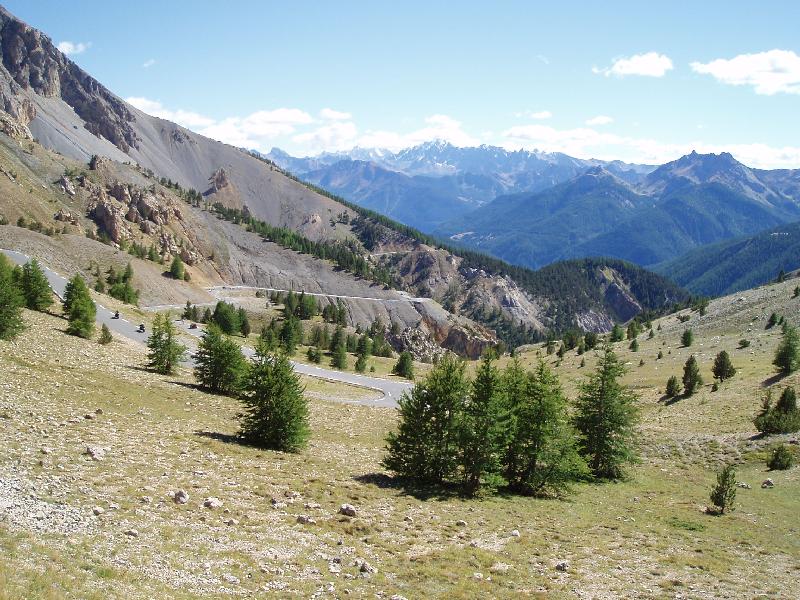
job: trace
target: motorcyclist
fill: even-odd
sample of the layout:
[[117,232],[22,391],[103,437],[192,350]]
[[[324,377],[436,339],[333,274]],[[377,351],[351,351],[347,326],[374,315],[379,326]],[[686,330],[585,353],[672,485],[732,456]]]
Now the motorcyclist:
[[138,332],[143,333],[144,333],[145,329],[145,325],[142,323],[141,323],[138,328]]
[[120,314],[118,310],[116,310],[113,317],[114,319],[118,319],[120,318]]

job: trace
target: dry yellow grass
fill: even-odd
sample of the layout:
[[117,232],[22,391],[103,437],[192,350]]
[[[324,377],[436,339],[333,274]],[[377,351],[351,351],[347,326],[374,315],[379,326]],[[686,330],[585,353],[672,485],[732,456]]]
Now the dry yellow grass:
[[[620,351],[632,364],[626,380],[643,396],[642,459],[629,481],[604,485],[579,485],[567,502],[505,496],[472,501],[449,497],[417,498],[396,487],[380,468],[385,434],[394,426],[395,412],[322,399],[351,399],[363,391],[309,381],[313,435],[308,450],[293,456],[233,444],[238,402],[195,390],[188,372],[165,378],[142,370],[143,348],[119,339],[107,347],[65,336],[61,319],[25,312],[29,331],[15,343],[0,341],[0,478],[21,488],[2,487],[0,534],[0,598],[38,598],[286,596],[448,598],[511,598],[549,594],[559,597],[798,597],[800,566],[798,503],[800,469],[767,474],[763,461],[766,442],[750,439],[762,383],[771,375],[771,353],[779,335],[756,323],[748,336],[741,311],[705,324],[693,316],[696,347],[677,349],[681,326],[673,316],[662,321],[662,331],[650,342],[643,334],[639,352]],[[678,373],[689,351],[702,352],[706,379],[713,353],[749,336],[754,354],[732,354],[740,373],[717,393],[705,388],[696,396],[667,406],[658,400],[668,374]],[[737,477],[753,486],[738,493],[738,510],[720,519],[702,513],[717,466],[728,459],[742,460]],[[590,353],[583,369],[572,353],[557,367],[569,392],[594,363]],[[52,515],[68,509],[81,515],[70,531],[60,532]],[[177,506],[167,494],[180,488],[189,492],[189,503]],[[84,454],[87,446],[106,448],[104,460],[94,461]],[[355,519],[336,514],[343,501],[357,506]],[[212,495],[224,501],[221,509],[202,508],[203,499]],[[378,572],[365,576],[354,563],[366,559]],[[776,488],[763,491],[758,485],[767,475],[775,480]],[[8,498],[29,511],[27,517],[3,503]],[[774,305],[783,290],[773,289],[765,307]],[[662,362],[654,359],[661,347],[672,349]],[[297,524],[297,515],[312,516],[314,524]],[[566,573],[554,569],[561,559],[571,563]],[[533,353],[521,357],[527,365],[536,361]],[[135,528],[139,537],[124,535]]]

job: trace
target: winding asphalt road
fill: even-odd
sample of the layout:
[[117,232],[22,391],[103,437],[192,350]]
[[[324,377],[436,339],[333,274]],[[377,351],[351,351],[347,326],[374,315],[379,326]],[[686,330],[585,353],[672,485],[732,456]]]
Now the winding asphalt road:
[[[365,405],[395,407],[402,394],[412,388],[412,384],[400,381],[394,381],[334,370],[292,361],[296,372],[309,376],[325,380],[353,385],[377,391],[383,394],[382,398],[375,400],[362,400],[357,403]],[[113,312],[97,302],[97,323],[106,324],[112,332],[140,343],[145,344],[149,334],[137,332],[138,324],[131,322],[121,316],[118,320],[113,318]],[[62,298],[67,282],[67,278],[40,264],[55,294]],[[0,249],[12,262],[20,265],[29,261],[30,257],[14,250]],[[175,322],[181,330],[190,335],[199,338],[203,332],[202,328],[189,329],[189,323],[179,320]],[[254,350],[246,346],[242,348],[244,354],[249,357],[254,354]],[[189,352],[194,352],[194,348],[189,348]],[[186,363],[191,366],[192,361]]]

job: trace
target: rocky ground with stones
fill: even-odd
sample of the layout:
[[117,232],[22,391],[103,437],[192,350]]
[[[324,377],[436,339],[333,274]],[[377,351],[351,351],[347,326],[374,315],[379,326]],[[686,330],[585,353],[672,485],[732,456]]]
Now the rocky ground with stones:
[[[627,381],[643,395],[642,460],[627,482],[604,485],[579,485],[566,501],[502,496],[469,501],[441,493],[419,496],[407,494],[380,468],[384,438],[396,418],[392,410],[346,404],[363,391],[308,380],[313,432],[309,449],[294,456],[254,449],[236,443],[238,402],[196,390],[189,372],[163,378],[143,370],[144,348],[122,339],[106,347],[65,335],[63,319],[25,311],[28,330],[16,342],[0,342],[0,586],[0,598],[304,597],[315,598],[505,598],[544,595],[584,598],[648,597],[690,598],[797,597],[800,571],[797,512],[800,469],[767,473],[763,460],[772,441],[754,439],[748,420],[758,407],[753,393],[770,374],[768,359],[777,335],[753,323],[754,363],[742,363],[742,380],[722,390],[667,407],[659,402],[657,385],[669,369],[637,373],[633,363]],[[730,458],[740,461],[737,511],[717,518],[704,513],[717,467]],[[569,391],[583,374],[570,352],[559,367]],[[723,346],[751,322],[741,315],[730,319],[730,333],[718,332]],[[697,324],[698,347],[710,352],[711,337]],[[679,328],[664,319],[661,334],[679,354],[670,337]],[[722,311],[736,299],[713,303],[709,311]],[[788,289],[778,288],[769,298],[783,297]],[[705,426],[698,418],[718,414]],[[522,360],[533,361],[535,347]]]

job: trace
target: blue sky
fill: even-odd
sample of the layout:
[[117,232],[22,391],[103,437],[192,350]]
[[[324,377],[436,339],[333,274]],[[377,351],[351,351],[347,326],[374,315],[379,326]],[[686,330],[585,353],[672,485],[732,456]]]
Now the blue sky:
[[659,163],[690,151],[729,151],[750,166],[800,168],[800,2],[673,2],[497,2],[230,2],[78,2],[14,0],[4,3],[9,10],[70,50],[70,57],[117,94],[152,114],[170,118],[196,131],[227,142],[266,151],[276,145],[298,155],[361,146],[398,148],[440,137],[459,145],[489,144],[566,152],[575,156]]

